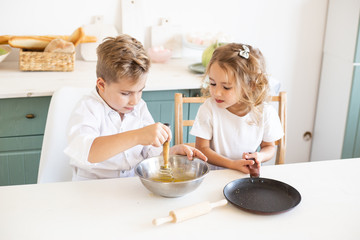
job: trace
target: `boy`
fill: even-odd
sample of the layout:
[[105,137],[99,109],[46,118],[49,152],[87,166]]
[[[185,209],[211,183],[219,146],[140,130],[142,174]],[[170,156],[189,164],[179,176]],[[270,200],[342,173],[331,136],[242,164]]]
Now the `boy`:
[[[171,132],[168,127],[160,123],[155,123],[145,103],[141,98],[146,81],[150,65],[150,61],[141,43],[127,35],[121,35],[115,38],[107,38],[97,49],[98,58],[96,71],[97,75],[96,88],[79,102],[69,122],[68,140],[69,144],[64,152],[71,158],[70,163],[73,168],[73,180],[81,180],[103,178],[110,178],[134,176],[134,166],[143,159],[161,154],[164,141],[171,140]],[[176,154],[187,155],[190,160],[195,156],[206,161],[206,157],[198,150],[185,145],[175,145],[170,150],[170,154]]]

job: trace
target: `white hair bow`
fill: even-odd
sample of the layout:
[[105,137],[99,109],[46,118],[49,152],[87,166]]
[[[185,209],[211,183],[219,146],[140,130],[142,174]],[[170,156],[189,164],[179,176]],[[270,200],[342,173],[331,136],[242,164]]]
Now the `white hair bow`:
[[249,57],[250,50],[246,45],[242,45],[243,49],[242,51],[240,48],[239,56],[244,57],[242,58],[248,59]]

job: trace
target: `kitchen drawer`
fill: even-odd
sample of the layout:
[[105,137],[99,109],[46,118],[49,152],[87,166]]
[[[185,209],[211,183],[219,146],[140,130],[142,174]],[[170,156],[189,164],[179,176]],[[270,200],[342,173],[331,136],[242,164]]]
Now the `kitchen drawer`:
[[0,137],[21,136],[32,135],[36,135],[43,134],[44,132],[48,109],[51,97],[33,97],[29,98],[20,98],[0,99]]
[[34,149],[40,150],[42,146],[43,136],[44,135],[37,135],[35,136],[30,136],[14,137],[10,137],[0,138],[0,153],[3,152],[23,151],[30,150],[36,150]]

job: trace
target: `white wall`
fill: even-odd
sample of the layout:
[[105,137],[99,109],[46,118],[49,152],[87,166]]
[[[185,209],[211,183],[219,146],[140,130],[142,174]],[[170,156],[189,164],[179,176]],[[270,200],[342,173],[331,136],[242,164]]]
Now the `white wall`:
[[[216,2],[204,0],[184,0],[178,1],[160,0],[134,1],[143,5],[139,16],[143,22],[144,43],[146,48],[150,46],[150,26],[157,24],[161,17],[169,18],[173,24],[181,25],[184,33],[197,32],[221,32],[233,36],[235,41],[251,44],[261,49],[266,58],[270,75],[280,81],[282,85],[282,90],[288,91],[288,135],[287,162],[300,162],[309,160],[311,142],[305,142],[302,137],[304,131],[312,131],[314,123],[314,117],[321,63],[328,0],[224,0]],[[76,1],[65,0],[59,1],[37,0],[11,0],[1,5],[8,10],[2,12],[0,16],[0,35],[11,34],[15,35],[70,34],[79,26],[90,23],[91,17],[97,15],[105,15],[105,23],[115,25],[120,33],[122,29],[121,0]]]

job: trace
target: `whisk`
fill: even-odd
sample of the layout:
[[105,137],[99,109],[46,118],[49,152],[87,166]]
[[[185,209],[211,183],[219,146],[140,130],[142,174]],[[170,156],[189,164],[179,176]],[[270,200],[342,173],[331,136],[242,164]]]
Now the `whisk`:
[[[164,165],[162,166],[160,166],[159,177],[160,180],[166,182],[170,182],[174,181],[174,177],[173,177],[171,169],[169,165],[169,153],[170,143],[171,142],[167,141],[163,144],[163,155]],[[169,127],[170,125],[168,124],[164,124]]]

